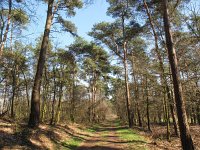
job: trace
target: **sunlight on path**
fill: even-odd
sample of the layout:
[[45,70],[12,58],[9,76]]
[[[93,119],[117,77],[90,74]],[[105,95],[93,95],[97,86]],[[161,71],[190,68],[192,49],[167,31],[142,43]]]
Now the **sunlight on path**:
[[145,145],[146,143],[144,139],[139,135],[135,132],[131,130],[124,126],[113,125],[116,124],[113,120],[112,122],[108,122],[104,124],[103,124],[99,127],[96,128],[94,133],[92,137],[91,137],[80,145],[76,150],[135,150],[133,149],[140,150],[146,150]]

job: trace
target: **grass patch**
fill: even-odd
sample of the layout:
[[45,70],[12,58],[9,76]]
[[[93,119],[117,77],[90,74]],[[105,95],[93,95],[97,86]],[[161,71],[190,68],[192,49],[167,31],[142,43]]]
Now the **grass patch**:
[[82,139],[73,137],[74,138],[70,139],[67,141],[61,143],[64,148],[65,146],[65,150],[72,150],[76,148],[81,144],[83,140]]
[[96,132],[99,128],[100,128],[98,124],[94,124],[96,125],[92,125],[92,127],[86,129],[85,131],[92,133]]
[[93,128],[87,128],[85,131],[92,133],[96,132],[97,131]]
[[121,139],[128,141],[145,141],[141,136],[137,134],[137,132],[130,129],[121,129],[117,131],[117,132]]
[[138,135],[139,134],[135,131],[130,129],[120,129],[116,131],[118,132],[117,133],[120,139],[121,139],[125,142],[127,143],[127,149],[132,149],[143,150],[147,150],[145,146],[146,142],[144,138],[142,136]]

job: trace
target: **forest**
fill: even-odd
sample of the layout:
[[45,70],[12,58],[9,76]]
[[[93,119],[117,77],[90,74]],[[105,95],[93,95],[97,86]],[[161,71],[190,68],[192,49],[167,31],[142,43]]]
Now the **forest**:
[[[76,17],[78,11],[83,12],[95,5],[100,5],[99,0],[0,0],[0,149],[5,150],[12,149],[37,150],[60,150],[172,150],[200,150],[200,2],[196,0],[101,0],[102,5],[107,9],[105,13],[99,9],[95,10],[81,22],[83,26],[92,19],[92,15],[96,13],[110,17],[109,21],[99,19],[86,34],[91,40],[79,34],[79,27],[71,20]],[[31,27],[38,26],[43,30],[39,36],[32,35]],[[36,11],[35,7],[41,7],[41,11]],[[68,36],[74,39],[69,43]],[[41,18],[40,14],[46,16]],[[30,42],[27,37],[32,38]]]

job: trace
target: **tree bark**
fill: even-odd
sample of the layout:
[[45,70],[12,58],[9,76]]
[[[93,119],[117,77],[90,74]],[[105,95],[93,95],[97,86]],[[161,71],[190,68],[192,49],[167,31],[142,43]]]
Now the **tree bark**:
[[27,100],[27,106],[29,109],[29,93],[28,84],[25,73],[24,72],[22,68],[21,71],[23,75],[25,83],[26,94]]
[[[174,96],[173,92],[174,93],[172,88],[173,88],[173,87],[172,83],[173,85],[172,77],[170,74],[170,83],[172,87],[171,89],[170,90],[168,85],[167,88],[168,93],[172,93],[170,94],[169,94],[171,98],[170,100],[171,114],[173,115],[172,118],[173,116],[173,121],[175,132],[178,137],[180,137],[180,133],[178,125],[178,121],[176,109],[176,104]],[[170,71],[169,71],[171,74],[171,71],[169,68]]]
[[70,113],[70,118],[73,123],[75,120],[75,115],[74,117],[75,113],[75,71],[73,70],[72,78],[71,91],[71,106],[70,110],[71,108]]
[[[92,95],[91,104],[92,102],[91,106],[95,105],[95,81],[96,83],[95,78],[95,72],[93,69],[92,76]],[[95,118],[95,108],[93,107],[91,107],[91,119],[92,123],[95,119],[94,116]]]
[[8,90],[7,86],[8,87],[7,81],[6,79],[5,84],[4,93],[3,98],[2,111],[3,114],[4,110],[8,111],[6,110],[8,110],[6,106],[6,101]]
[[12,0],[9,0],[9,7],[8,18],[5,32],[3,38],[2,42],[1,40],[0,49],[0,58],[2,56],[4,47],[7,37],[9,30],[11,19],[12,5]]
[[[138,117],[138,122],[140,127],[142,127],[142,121],[140,112],[139,99],[139,87],[137,86],[139,86],[137,82],[135,81],[137,81],[135,73],[136,70],[134,64],[134,58],[132,54],[132,61],[131,59],[132,63],[132,76],[135,83],[134,86],[134,98],[136,105],[135,104],[135,109],[137,112],[136,113]],[[132,112],[133,114],[135,113],[133,112]]]
[[175,133],[179,138],[179,133],[178,124],[177,121],[178,123],[177,118],[177,117],[175,113],[175,109],[174,104],[175,106],[174,101],[172,96],[171,98],[170,105],[170,109],[173,121],[174,128],[175,132]]
[[126,99],[127,113],[128,121],[130,129],[133,125],[133,120],[130,118],[132,118],[131,115],[131,108],[130,95],[129,86],[128,79],[127,60],[126,56],[127,54],[125,46],[125,43],[124,46],[124,69],[125,73],[124,77],[125,75],[125,80],[126,94]]
[[197,121],[200,126],[200,103],[199,101],[197,108],[197,112],[196,110],[197,114]]
[[178,122],[179,124],[181,141],[183,150],[194,150],[194,146],[191,135],[190,134],[189,125],[187,121],[187,117],[185,107],[185,102],[183,98],[182,87],[180,80],[180,78],[177,61],[176,52],[174,48],[172,37],[170,29],[170,24],[168,16],[168,7],[167,9],[168,2],[167,0],[163,0],[163,19],[164,25],[165,35],[167,46],[169,62],[170,63],[173,81],[174,88],[174,92],[176,104],[178,118]]
[[167,92],[167,99],[168,97],[167,101],[165,98],[163,102],[164,102],[164,108],[163,106],[164,111],[165,117],[164,116],[166,123],[167,121],[167,136],[168,140],[170,139],[169,124],[169,110],[167,105],[170,101],[170,97],[168,87],[166,76],[164,70],[164,65],[161,54],[159,50],[158,43],[158,36],[156,32],[153,20],[149,10],[148,6],[146,2],[146,0],[143,0],[144,7],[145,7],[148,18],[153,32],[155,45],[155,52],[157,56],[159,63],[160,71],[161,71],[160,75],[161,81],[164,86],[163,85],[164,95],[165,97],[165,92]]
[[39,58],[37,66],[37,69],[34,81],[34,84],[32,92],[31,103],[31,111],[29,119],[28,126],[33,128],[39,126],[40,118],[40,89],[42,77],[43,71],[44,66],[46,58],[46,52],[48,47],[49,37],[51,27],[53,18],[53,6],[54,0],[49,0],[48,3],[48,8],[46,22],[45,27],[44,34],[41,47]]
[[54,75],[53,80],[54,78],[54,84],[53,97],[52,106],[52,110],[50,124],[53,125],[54,121],[55,108],[56,98],[56,76],[55,67],[53,67],[53,71]]
[[16,78],[15,73],[12,73],[13,79],[12,83],[13,81],[12,86],[12,92],[11,105],[11,118],[14,118],[15,114],[14,116],[14,102],[16,90]]
[[140,112],[139,103],[137,101],[136,106],[137,104],[137,108],[138,120],[139,126],[142,127],[142,121]]
[[129,128],[133,127],[133,121],[131,115],[131,108],[130,93],[128,79],[128,72],[127,57],[127,51],[126,44],[127,44],[125,39],[126,35],[125,37],[125,31],[124,20],[125,22],[124,13],[126,12],[123,12],[122,19],[122,25],[123,41],[123,61],[125,74],[124,76],[125,80],[126,96],[126,100],[127,114],[129,126]]
[[[169,118],[169,109],[168,109],[168,104],[166,99],[166,92],[164,91],[164,95],[163,96],[165,97],[163,98],[164,99],[164,107],[166,112],[165,112],[165,119],[167,119],[165,120],[167,124],[167,140],[170,141],[170,118]],[[164,89],[165,90],[165,89]]]
[[11,106],[11,118],[15,118],[14,106],[16,94],[17,87],[18,81],[18,76],[17,78],[18,70],[18,66],[17,65],[15,66],[14,67],[12,71],[12,80],[13,78],[12,83],[12,91]]
[[1,19],[1,23],[2,21],[1,25],[0,38],[0,44],[2,42],[3,38],[3,33],[5,25],[5,20],[4,22],[3,14],[4,10],[2,8],[1,10],[1,17],[0,15]]
[[46,102],[48,98],[48,93],[50,93],[49,90],[49,81],[47,72],[47,68],[45,65],[44,75],[45,75],[43,83],[43,87],[42,90],[43,88],[42,93],[42,104],[41,111],[42,111],[41,114],[42,112],[40,119],[41,117],[41,122],[43,122],[45,117],[46,109]]
[[146,76],[146,89],[145,87],[146,93],[146,108],[147,122],[148,129],[151,133],[150,119],[149,106],[149,100],[148,87],[148,79]]
[[55,124],[59,123],[60,119],[61,103],[62,103],[63,89],[63,85],[62,81],[61,81],[59,89],[59,97],[58,104],[55,117]]

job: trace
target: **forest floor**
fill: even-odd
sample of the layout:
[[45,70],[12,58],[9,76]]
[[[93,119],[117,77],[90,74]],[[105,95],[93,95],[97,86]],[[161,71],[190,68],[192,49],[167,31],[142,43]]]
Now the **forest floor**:
[[[172,124],[170,127],[170,141],[167,141],[167,137],[166,135],[167,131],[166,126],[162,125],[152,125],[151,128],[152,132],[141,132],[144,134],[142,135],[151,139],[152,143],[154,143],[154,146],[150,145],[150,149],[161,150],[182,150],[181,145],[180,138],[177,137],[174,132]],[[200,125],[190,125],[190,130],[193,140],[195,146],[195,150],[200,150]]]
[[[46,149],[53,150],[152,150],[176,150],[181,149],[180,142],[178,138],[172,137],[172,142],[167,142],[164,136],[165,129],[161,126],[155,126],[152,128],[153,132],[149,133],[145,132],[138,128],[129,129],[125,126],[120,125],[118,121],[108,121],[102,124],[98,124],[88,127],[82,125],[76,124],[59,125],[55,126],[45,125],[40,125],[38,129],[33,130],[28,128],[22,124],[17,124],[5,119],[4,120],[0,119],[0,149],[3,150],[15,149],[16,150],[20,149],[29,150],[48,150]],[[198,150],[200,138],[200,127],[198,126],[191,129],[192,133],[195,138],[196,149]]]

